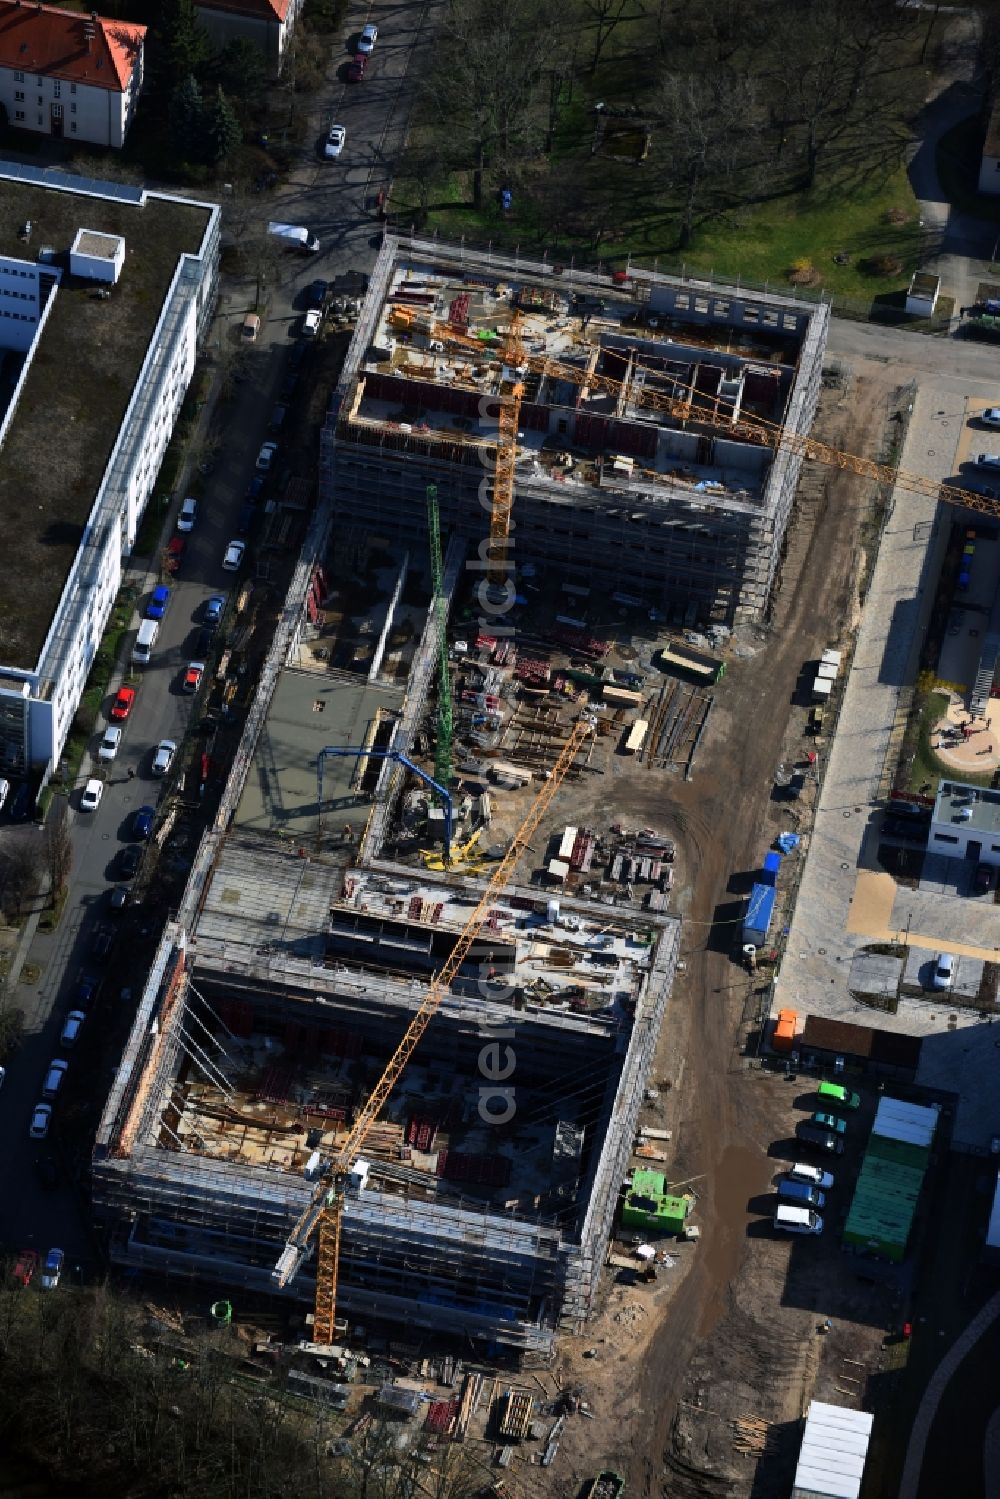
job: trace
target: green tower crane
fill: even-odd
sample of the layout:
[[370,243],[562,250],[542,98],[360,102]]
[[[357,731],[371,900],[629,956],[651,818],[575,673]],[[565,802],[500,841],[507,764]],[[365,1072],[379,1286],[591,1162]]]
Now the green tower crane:
[[426,492],[433,593],[433,606],[438,624],[439,680],[435,764],[435,779],[446,788],[450,786],[452,774],[453,711],[446,631],[447,609],[443,589],[443,570],[437,490],[436,485],[429,485]]

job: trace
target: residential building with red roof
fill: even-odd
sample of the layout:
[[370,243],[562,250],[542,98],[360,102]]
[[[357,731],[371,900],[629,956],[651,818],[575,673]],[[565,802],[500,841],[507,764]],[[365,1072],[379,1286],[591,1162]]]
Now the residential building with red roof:
[[10,124],[18,129],[120,149],[133,118],[143,79],[146,27],[103,18],[98,15],[68,11],[27,0],[0,0],[0,99]]
[[240,39],[249,41],[260,47],[274,71],[280,71],[286,50],[302,7],[303,0],[195,0],[195,8],[200,22],[215,48],[220,50],[232,41]]

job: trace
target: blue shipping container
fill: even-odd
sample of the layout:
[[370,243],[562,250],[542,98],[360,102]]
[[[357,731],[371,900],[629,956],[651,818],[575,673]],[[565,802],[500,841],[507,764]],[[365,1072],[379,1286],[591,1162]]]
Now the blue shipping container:
[[755,883],[752,888],[743,925],[743,943],[761,946],[766,941],[773,916],[777,890],[772,886],[759,883]]
[[769,851],[764,858],[761,883],[772,886],[776,885],[781,862],[781,854],[775,851]]

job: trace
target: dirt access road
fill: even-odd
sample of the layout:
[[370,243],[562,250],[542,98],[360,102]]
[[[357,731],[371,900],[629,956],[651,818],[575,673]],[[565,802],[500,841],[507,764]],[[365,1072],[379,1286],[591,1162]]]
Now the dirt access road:
[[[871,517],[872,486],[816,467],[804,473],[771,624],[756,641],[753,659],[734,661],[716,696],[716,706],[690,782],[618,759],[614,774],[594,782],[590,810],[576,788],[573,817],[603,827],[616,820],[653,824],[677,840],[685,972],[677,976],[653,1076],[668,1088],[658,1122],[674,1129],[669,1178],[675,1182],[698,1176],[700,1245],[679,1247],[665,1290],[627,1294],[615,1287],[605,1311],[580,1340],[565,1346],[559,1382],[584,1387],[594,1419],[569,1425],[563,1455],[577,1478],[607,1461],[627,1474],[629,1495],[750,1494],[756,1463],[729,1450],[729,1463],[709,1456],[707,1443],[686,1429],[687,1402],[711,1407],[727,1430],[737,1416],[785,1423],[797,1417],[811,1394],[818,1355],[808,1339],[815,1317],[801,1305],[785,1308],[782,1287],[791,1247],[748,1237],[748,1199],[766,1192],[780,1163],[766,1156],[770,1141],[788,1132],[787,1100],[778,1081],[743,1069],[738,1059],[749,976],[730,960],[735,916],[732,874],[757,869],[770,840],[789,818],[771,798],[774,774],[800,730],[789,721],[800,667],[857,622],[863,524]],[[898,383],[890,372],[824,393],[816,434],[849,450],[876,455],[883,439],[883,418]]]

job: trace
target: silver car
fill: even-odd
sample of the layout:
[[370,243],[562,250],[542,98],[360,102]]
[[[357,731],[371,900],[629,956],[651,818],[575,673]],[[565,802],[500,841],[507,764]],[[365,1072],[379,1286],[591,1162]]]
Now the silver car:
[[154,776],[161,777],[166,775],[170,768],[177,750],[177,743],[167,738],[160,742],[154,755],[151,769]]

